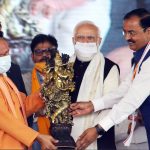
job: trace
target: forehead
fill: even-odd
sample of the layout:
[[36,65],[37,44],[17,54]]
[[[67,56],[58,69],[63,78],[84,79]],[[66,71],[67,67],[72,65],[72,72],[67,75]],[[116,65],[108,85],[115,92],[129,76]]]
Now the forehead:
[[136,16],[134,16],[130,17],[130,18],[123,21],[123,29],[128,30],[139,29],[143,28],[140,26],[140,18]]
[[0,39],[0,54],[2,55],[8,52],[9,50],[9,46],[7,42],[8,41],[6,41],[2,39]]
[[35,49],[40,49],[51,48],[55,46],[49,42],[41,42],[43,43],[38,43],[35,47]]
[[6,43],[8,42],[2,39],[0,39],[0,50],[8,49],[9,47],[8,43]]
[[3,39],[0,39],[0,47],[8,47],[8,42]]
[[91,34],[94,35],[98,34],[97,28],[95,26],[91,25],[90,25],[86,24],[88,25],[83,25],[78,27],[76,30],[76,31],[75,35],[82,34],[89,34],[87,35]]

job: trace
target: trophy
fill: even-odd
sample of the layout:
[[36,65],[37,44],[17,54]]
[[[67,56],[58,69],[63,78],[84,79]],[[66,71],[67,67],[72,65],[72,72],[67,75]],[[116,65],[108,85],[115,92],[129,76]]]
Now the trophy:
[[73,68],[73,63],[71,63],[67,60],[66,62],[61,61],[63,60],[59,53],[56,53],[53,66],[50,65],[50,63],[47,63],[45,70],[45,77],[43,85],[41,90],[41,94],[45,102],[45,105],[46,115],[50,120],[50,134],[56,139],[60,141],[56,144],[56,145],[58,149],[67,150],[71,150],[75,149],[76,145],[73,138],[70,136],[73,123],[72,121],[73,119],[69,112],[69,106],[71,102],[71,98],[68,94],[73,91],[75,86],[73,81],[72,81],[74,73]]

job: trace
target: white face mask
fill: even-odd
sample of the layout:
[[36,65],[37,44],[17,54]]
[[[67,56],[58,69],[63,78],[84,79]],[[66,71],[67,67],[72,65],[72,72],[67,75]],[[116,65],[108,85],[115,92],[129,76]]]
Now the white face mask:
[[75,53],[77,57],[80,61],[84,61],[84,62],[92,60],[92,59],[98,51],[98,47],[97,47],[96,43],[86,43],[76,42],[75,46],[74,44],[75,52]]
[[4,74],[5,73],[10,69],[11,65],[11,59],[10,55],[6,55],[8,56],[4,56],[0,57],[0,74]]

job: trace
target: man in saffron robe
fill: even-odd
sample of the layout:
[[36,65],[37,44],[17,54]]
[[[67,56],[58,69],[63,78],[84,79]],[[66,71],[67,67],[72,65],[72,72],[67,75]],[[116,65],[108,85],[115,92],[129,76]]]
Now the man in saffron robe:
[[38,132],[33,130],[27,126],[27,124],[26,117],[37,111],[45,105],[39,95],[39,91],[27,97],[23,93],[19,92],[17,88],[13,83],[6,75],[6,73],[9,69],[11,65],[11,59],[9,53],[9,46],[6,40],[2,38],[0,38],[0,109],[0,149],[24,149],[31,146],[34,140],[38,140],[42,146],[42,149],[56,149],[55,145],[53,144],[57,143],[57,140],[53,139],[51,136],[39,134]]

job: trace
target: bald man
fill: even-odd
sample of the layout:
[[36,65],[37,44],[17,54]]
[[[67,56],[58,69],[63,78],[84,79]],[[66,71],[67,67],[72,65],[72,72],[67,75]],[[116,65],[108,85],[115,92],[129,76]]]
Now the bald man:
[[13,83],[6,75],[6,73],[9,69],[11,65],[11,58],[9,54],[9,46],[6,40],[2,38],[0,38],[0,100],[0,132],[0,149],[25,149],[25,147],[30,147],[32,144],[34,140],[38,140],[41,144],[43,149],[56,149],[55,145],[54,145],[57,141],[50,136],[40,134],[27,126],[26,116],[28,116],[42,108],[45,105],[39,95],[39,92],[33,94],[28,97],[25,96],[25,94],[21,93]]
[[[104,95],[118,87],[119,79],[119,73],[118,66],[114,63],[108,59],[103,56],[99,49],[99,46],[101,42],[100,32],[98,27],[92,22],[88,21],[83,21],[79,23],[78,23],[75,28],[74,30],[73,41],[74,46],[75,54],[70,60],[70,61],[74,62],[74,74],[75,90],[69,95],[71,95],[72,103],[78,102],[81,101],[87,101],[99,98],[103,95]],[[102,118],[109,112],[109,109],[103,111],[89,114],[89,115],[78,117],[73,118],[73,121],[74,125],[72,129],[72,136],[73,136],[76,141],[78,138],[83,132],[86,129],[96,125],[97,124],[96,120],[97,117],[101,119]],[[98,149],[102,150],[111,149],[116,149],[115,142],[114,127],[112,127],[109,131],[105,133],[105,135],[102,139],[98,140],[100,139],[95,140],[92,144],[89,145],[87,149],[91,150],[92,149]]]

